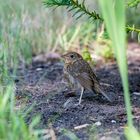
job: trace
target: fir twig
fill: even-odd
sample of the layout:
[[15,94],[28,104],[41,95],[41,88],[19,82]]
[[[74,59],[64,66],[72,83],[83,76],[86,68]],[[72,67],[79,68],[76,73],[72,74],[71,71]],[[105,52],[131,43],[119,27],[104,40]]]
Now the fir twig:
[[130,7],[137,7],[138,5],[139,3],[140,5],[140,0],[134,0],[132,1],[127,4],[129,8]]
[[45,5],[48,7],[53,7],[66,6],[69,12],[70,11],[75,11],[73,15],[74,16],[78,14],[79,13],[78,17],[75,19],[77,19],[84,15],[88,15],[88,17],[93,19],[94,20],[99,20],[103,21],[102,17],[99,17],[101,16],[97,13],[95,12],[97,11],[90,12],[86,7],[84,2],[86,1],[84,0],[83,1],[81,4],[78,0],[44,0],[43,4],[44,2],[44,6]]
[[128,25],[126,28],[127,30],[127,32],[135,32],[140,33],[140,29],[138,29],[134,27],[132,27]]

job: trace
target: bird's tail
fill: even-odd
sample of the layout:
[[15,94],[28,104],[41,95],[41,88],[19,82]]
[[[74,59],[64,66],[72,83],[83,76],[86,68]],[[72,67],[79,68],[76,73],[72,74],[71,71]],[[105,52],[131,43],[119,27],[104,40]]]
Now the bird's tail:
[[109,102],[113,102],[112,101],[106,93],[101,89],[99,83],[98,85],[96,82],[94,90],[95,88],[96,92],[97,93],[102,94]]
[[113,102],[112,101],[105,92],[101,91],[101,93],[109,102]]

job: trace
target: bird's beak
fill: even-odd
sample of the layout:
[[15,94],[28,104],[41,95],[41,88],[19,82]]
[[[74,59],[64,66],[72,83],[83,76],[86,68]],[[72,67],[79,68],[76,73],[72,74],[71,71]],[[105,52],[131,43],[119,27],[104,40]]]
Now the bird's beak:
[[60,56],[63,58],[63,59],[67,56],[65,54]]

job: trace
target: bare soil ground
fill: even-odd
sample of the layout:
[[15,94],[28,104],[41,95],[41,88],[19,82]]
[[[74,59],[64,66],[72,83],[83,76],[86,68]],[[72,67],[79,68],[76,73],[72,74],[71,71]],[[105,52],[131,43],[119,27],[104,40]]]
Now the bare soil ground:
[[[67,131],[67,135],[70,134],[69,130],[76,135],[80,140],[97,139],[103,140],[118,139],[124,139],[123,132],[123,128],[125,127],[127,119],[125,109],[123,93],[123,90],[120,77],[117,66],[115,62],[107,64],[103,64],[102,66],[96,68],[95,71],[101,82],[104,90],[108,93],[112,93],[116,95],[112,103],[107,102],[106,100],[97,98],[88,92],[83,95],[82,105],[78,106],[73,106],[73,104],[77,103],[79,98],[79,89],[77,94],[69,94],[65,91],[66,85],[62,83],[63,73],[63,62],[58,61],[56,62],[49,62],[51,61],[45,63],[35,62],[31,65],[25,68],[19,68],[17,77],[15,80],[17,88],[16,99],[17,108],[30,108],[33,104],[33,107],[29,114],[26,118],[28,124],[35,115],[41,115],[41,121],[37,128],[47,128],[51,124],[57,138],[61,140],[66,140],[71,139],[66,136],[66,129]],[[136,125],[139,129],[140,123],[140,47],[136,44],[129,45],[128,54],[129,78],[131,99],[132,103],[134,119]],[[68,107],[63,107],[66,105]]]

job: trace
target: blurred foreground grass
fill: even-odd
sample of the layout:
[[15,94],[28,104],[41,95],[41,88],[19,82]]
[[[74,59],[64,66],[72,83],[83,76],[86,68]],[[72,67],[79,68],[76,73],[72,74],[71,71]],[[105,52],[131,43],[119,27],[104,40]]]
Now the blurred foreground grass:
[[0,93],[0,139],[3,140],[17,140],[21,139],[32,140],[37,140],[37,134],[36,136],[32,123],[29,127],[29,128],[27,127],[24,121],[24,118],[16,112],[15,113],[14,100],[14,89],[12,85],[10,86],[8,86],[4,94]]

